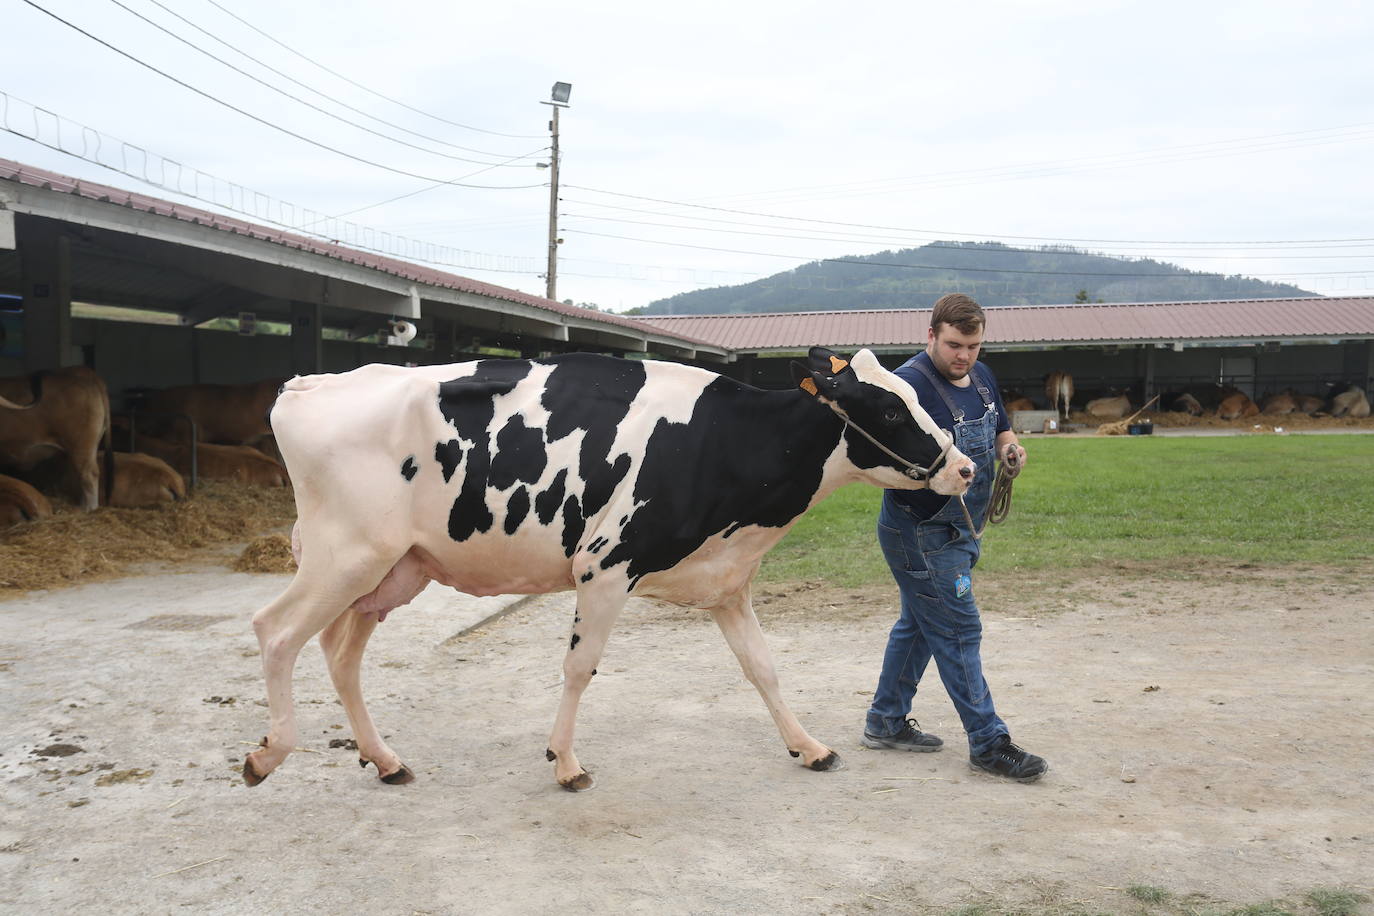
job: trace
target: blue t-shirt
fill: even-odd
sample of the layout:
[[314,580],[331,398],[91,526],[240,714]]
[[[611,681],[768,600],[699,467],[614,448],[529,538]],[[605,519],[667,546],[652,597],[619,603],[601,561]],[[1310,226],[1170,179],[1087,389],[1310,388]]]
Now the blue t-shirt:
[[[975,421],[982,418],[987,408],[978,389],[979,384],[989,387],[997,411],[996,430],[999,434],[1010,429],[1010,421],[994,374],[984,363],[976,362],[970,373],[971,384],[961,388],[949,382],[931,362],[928,353],[923,352],[916,357],[937,379],[940,387],[963,413],[966,421]],[[952,433],[955,421],[948,405],[926,375],[913,366],[905,365],[895,370],[895,374],[912,384],[920,404],[938,427]],[[918,490],[905,490],[893,491],[893,495],[901,502],[912,508],[919,517],[929,518],[941,510],[949,499],[926,488]]]

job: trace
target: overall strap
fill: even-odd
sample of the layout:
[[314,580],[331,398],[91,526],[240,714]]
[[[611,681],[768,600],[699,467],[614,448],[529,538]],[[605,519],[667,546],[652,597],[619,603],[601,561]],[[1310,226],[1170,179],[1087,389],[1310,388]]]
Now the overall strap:
[[996,399],[994,398],[989,380],[980,371],[980,363],[975,362],[970,370],[979,394],[987,408],[991,409],[995,407]]
[[[955,403],[945,390],[943,381],[930,367],[929,355],[923,352],[909,361],[910,365],[922,373],[930,382],[932,386],[944,401],[956,423],[963,422],[965,413]],[[919,358],[925,356],[924,360]]]

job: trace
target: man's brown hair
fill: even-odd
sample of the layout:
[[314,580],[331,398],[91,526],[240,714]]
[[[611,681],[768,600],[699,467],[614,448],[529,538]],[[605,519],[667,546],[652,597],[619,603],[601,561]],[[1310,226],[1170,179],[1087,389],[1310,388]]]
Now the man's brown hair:
[[949,324],[963,334],[974,334],[983,329],[986,321],[984,310],[973,298],[960,293],[951,293],[943,296],[935,303],[930,325],[938,336],[940,324]]

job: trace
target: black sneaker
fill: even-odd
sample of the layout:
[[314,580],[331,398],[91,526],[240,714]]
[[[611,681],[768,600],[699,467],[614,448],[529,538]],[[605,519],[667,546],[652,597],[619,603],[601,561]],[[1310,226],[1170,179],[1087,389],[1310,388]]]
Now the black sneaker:
[[1002,736],[1002,744],[981,755],[971,755],[969,759],[971,769],[1011,779],[1019,782],[1028,783],[1037,780],[1048,771],[1049,765],[1043,758],[1029,753],[1011,742],[1009,736]]
[[907,719],[904,728],[895,735],[883,737],[874,735],[865,730],[861,743],[866,747],[873,749],[894,749],[918,752],[937,752],[943,745],[943,740],[934,735],[920,731],[918,722],[914,719]]

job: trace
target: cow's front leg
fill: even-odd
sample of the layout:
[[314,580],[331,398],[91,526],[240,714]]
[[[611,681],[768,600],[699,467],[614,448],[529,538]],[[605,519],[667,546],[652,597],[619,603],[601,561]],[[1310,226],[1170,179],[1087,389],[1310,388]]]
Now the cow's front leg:
[[841,769],[842,765],[839,755],[814,739],[805,731],[782,699],[774,663],[751,604],[748,585],[738,593],[719,606],[711,609],[711,613],[741,665],[744,674],[760,693],[782,736],[789,753],[794,757],[800,757],[804,766],[817,771]]
[[548,744],[547,759],[555,763],[555,774],[559,784],[570,791],[582,791],[594,787],[594,779],[579,763],[573,749],[575,722],[580,699],[595,673],[612,627],[626,600],[623,583],[613,583],[610,588],[594,587],[579,591],[569,648],[563,663],[564,681],[558,713]]

